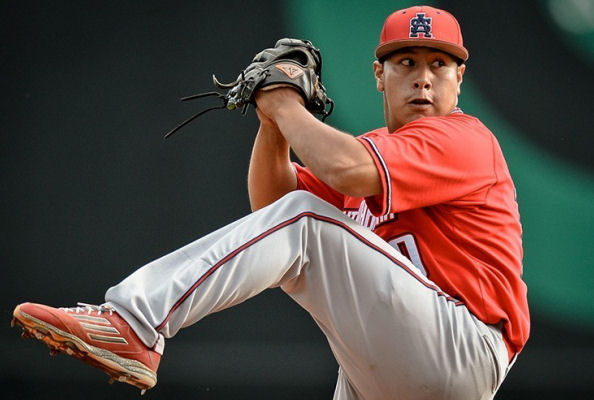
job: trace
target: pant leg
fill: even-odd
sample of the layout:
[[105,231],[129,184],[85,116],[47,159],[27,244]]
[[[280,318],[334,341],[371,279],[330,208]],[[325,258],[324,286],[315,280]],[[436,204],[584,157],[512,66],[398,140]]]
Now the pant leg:
[[192,324],[207,315],[241,302],[268,288],[279,286],[282,281],[298,275],[302,266],[307,264],[305,246],[308,230],[304,228],[311,217],[312,209],[345,218],[336,208],[306,192],[298,191],[289,194],[273,204],[228,225],[142,267],[105,293],[105,300],[123,316],[147,346],[152,347],[161,334],[168,338],[173,336],[181,328]]
[[176,333],[166,329],[160,332],[155,329],[171,306],[172,302],[177,301],[188,289],[189,285],[194,283],[205,268],[206,260],[200,260],[200,255],[207,252],[219,241],[224,239],[233,229],[246,223],[249,215],[225,226],[193,242],[147,264],[134,272],[117,285],[108,289],[105,295],[106,304],[112,306],[131,326],[140,339],[149,347],[154,347],[158,342],[162,342],[163,335],[169,339]]
[[338,377],[333,398],[333,400],[359,400],[357,393],[353,389],[350,383],[343,372],[341,367],[338,372]]
[[416,275],[411,264],[383,240],[346,217],[332,206],[305,192],[293,192],[277,202],[143,267],[106,293],[106,299],[124,316],[147,345],[155,343],[160,333],[169,338],[181,328],[192,324],[209,314],[237,304],[271,287],[279,286],[309,312],[325,334],[352,392],[365,399],[401,398],[406,399],[490,399],[493,375],[491,358],[474,318],[462,304],[451,298],[423,276]]

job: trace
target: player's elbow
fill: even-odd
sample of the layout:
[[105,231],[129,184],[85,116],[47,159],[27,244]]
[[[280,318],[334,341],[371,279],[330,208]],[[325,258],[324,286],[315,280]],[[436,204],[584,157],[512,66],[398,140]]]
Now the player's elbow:
[[352,163],[346,163],[344,164],[335,166],[328,178],[328,184],[335,190],[345,195],[353,197],[363,197],[372,196],[380,193],[381,189],[381,185],[380,178],[375,165]]

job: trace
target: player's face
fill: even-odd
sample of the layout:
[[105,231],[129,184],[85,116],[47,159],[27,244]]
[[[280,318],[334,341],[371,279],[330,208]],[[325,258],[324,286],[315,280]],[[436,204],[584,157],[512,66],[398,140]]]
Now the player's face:
[[383,64],[376,61],[373,66],[378,90],[384,93],[384,110],[386,122],[389,132],[393,132],[409,122],[425,116],[443,116],[451,112],[457,106],[465,65],[458,66],[454,57],[435,49],[424,47],[409,47],[397,51],[388,56]]

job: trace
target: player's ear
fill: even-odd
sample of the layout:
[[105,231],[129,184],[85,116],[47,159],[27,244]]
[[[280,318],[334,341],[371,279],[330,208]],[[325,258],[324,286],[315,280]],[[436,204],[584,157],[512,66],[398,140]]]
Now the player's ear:
[[383,92],[384,90],[383,73],[383,64],[376,60],[376,61],[373,62],[373,66],[374,74],[376,81],[376,85],[377,89],[379,92]]
[[463,76],[466,67],[465,64],[462,64],[457,67],[457,94],[460,95],[461,91],[461,85],[463,80]]

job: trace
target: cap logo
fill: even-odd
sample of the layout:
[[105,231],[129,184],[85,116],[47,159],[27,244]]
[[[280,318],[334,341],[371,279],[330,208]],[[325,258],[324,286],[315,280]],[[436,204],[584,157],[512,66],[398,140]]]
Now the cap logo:
[[415,17],[410,19],[410,33],[409,38],[415,38],[419,37],[419,34],[423,34],[423,38],[432,38],[431,32],[432,26],[432,18],[428,17],[425,17],[425,13],[417,13]]

